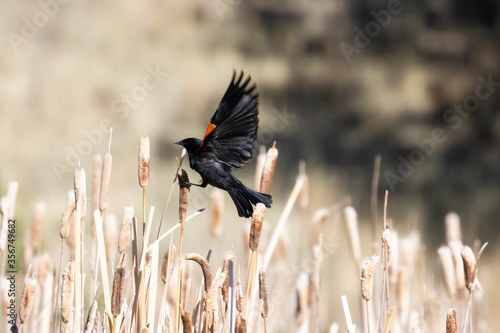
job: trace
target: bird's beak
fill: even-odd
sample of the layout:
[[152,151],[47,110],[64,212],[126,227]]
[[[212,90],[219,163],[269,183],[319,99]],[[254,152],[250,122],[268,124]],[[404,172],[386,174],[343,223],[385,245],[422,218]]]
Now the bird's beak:
[[175,144],[183,146],[182,145],[182,141],[177,141],[179,142],[175,142]]

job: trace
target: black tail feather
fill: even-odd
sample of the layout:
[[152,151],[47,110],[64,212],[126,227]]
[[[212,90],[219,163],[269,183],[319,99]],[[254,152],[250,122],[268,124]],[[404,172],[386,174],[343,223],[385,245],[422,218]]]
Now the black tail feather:
[[241,184],[241,186],[234,188],[228,189],[228,192],[234,203],[237,209],[239,216],[247,218],[252,216],[253,212],[253,205],[259,203],[263,203],[267,208],[271,208],[272,198],[270,195],[261,193],[253,190]]

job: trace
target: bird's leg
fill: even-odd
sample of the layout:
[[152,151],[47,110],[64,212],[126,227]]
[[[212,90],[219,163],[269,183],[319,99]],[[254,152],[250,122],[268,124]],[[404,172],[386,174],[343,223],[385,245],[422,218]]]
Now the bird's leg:
[[188,182],[183,182],[183,185],[194,186],[205,188],[208,184],[206,181],[207,180],[202,179],[202,183],[200,184],[196,184]]

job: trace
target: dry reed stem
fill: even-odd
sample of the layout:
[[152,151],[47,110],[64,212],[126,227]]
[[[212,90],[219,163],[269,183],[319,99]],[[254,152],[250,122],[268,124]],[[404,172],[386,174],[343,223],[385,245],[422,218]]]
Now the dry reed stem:
[[210,228],[210,232],[213,238],[218,238],[222,231],[223,222],[224,202],[224,194],[222,190],[214,188],[211,194],[211,205]]
[[457,315],[456,311],[452,305],[450,309],[447,313],[446,320],[446,333],[457,333],[458,331]]
[[254,178],[254,188],[256,189],[260,189],[261,185],[262,175],[264,166],[266,159],[266,149],[264,145],[261,145],[259,149],[259,153],[256,159],[256,166]]
[[[371,214],[371,222],[372,240],[373,248],[376,249],[377,245],[377,218],[378,214],[377,207],[377,195],[379,184],[379,179],[381,160],[381,155],[377,155],[375,158],[372,178],[371,191],[371,210],[370,208]],[[387,190],[386,193],[387,196]]]
[[396,312],[396,307],[392,307],[389,311],[387,318],[385,327],[383,331],[383,333],[389,333],[391,327],[395,312]]
[[99,205],[99,209],[102,213],[106,210],[108,203],[110,182],[112,166],[112,156],[109,152],[105,154],[102,170],[101,184],[100,189]]
[[261,268],[259,272],[259,299],[261,300],[262,304],[261,316],[265,319],[268,315],[268,294],[266,282],[266,275],[265,271]]
[[183,332],[186,333],[192,333],[193,329],[193,323],[191,318],[191,314],[187,311],[186,310],[182,310],[181,316],[183,324]]
[[357,218],[357,214],[354,208],[350,206],[346,206],[343,211],[345,223],[348,236],[349,245],[352,258],[355,262],[355,263],[359,264],[361,260],[361,247],[358,227]]
[[138,167],[138,173],[139,185],[143,188],[147,187],[149,183],[150,165],[150,141],[147,135],[144,133],[140,140],[139,146]]
[[263,223],[264,213],[266,209],[265,205],[262,203],[257,203],[255,206],[252,217],[251,228],[250,226],[249,246],[252,251],[258,251],[259,244]]
[[452,299],[454,298],[456,291],[456,280],[455,271],[452,252],[448,246],[443,245],[437,250],[438,254],[441,265],[442,271],[443,280],[447,294]]
[[114,317],[118,317],[122,311],[122,305],[124,301],[127,276],[126,275],[126,267],[121,262],[116,269],[114,276],[113,282],[111,304],[111,312]]
[[448,213],[445,217],[445,226],[446,242],[448,243],[452,241],[457,241],[461,242],[462,238],[461,232],[460,221],[458,214],[451,212],[452,213]]
[[107,262],[105,244],[103,232],[102,219],[99,211],[94,211],[94,219],[96,231],[97,240],[98,248],[98,255],[99,259],[103,290],[105,305],[105,311],[109,314],[111,311],[111,297],[109,285],[108,273]]
[[132,237],[132,227],[134,215],[134,209],[132,205],[129,205],[124,207],[120,230],[118,240],[118,252],[121,253],[125,252],[129,245],[131,241]]
[[235,333],[246,333],[246,321],[240,313],[237,318],[236,320],[235,329]]
[[204,284],[205,292],[207,292],[208,293],[211,287],[212,281],[211,273],[209,264],[208,263],[205,259],[205,258],[198,254],[194,253],[190,253],[185,256],[185,259],[193,261],[199,264],[202,270],[204,278]]
[[[92,190],[92,204],[91,206],[92,212],[99,209],[100,194],[101,184],[101,177],[103,168],[103,164],[102,155],[97,153],[94,157],[93,175]],[[93,227],[92,230],[94,230]]]
[[278,155],[278,151],[275,146],[276,146],[276,142],[274,142],[272,147],[268,150],[263,170],[260,188],[260,192],[266,194],[270,194],[276,163]]
[[[83,219],[81,214],[82,204],[82,196],[76,196],[76,206],[75,235],[75,311],[76,315],[74,317],[74,331],[82,331],[82,321],[81,323],[83,308],[83,260],[82,256],[83,252],[82,235],[82,224]],[[75,185],[75,193],[77,191]],[[82,193],[81,189],[79,192]],[[75,177],[76,180],[76,174]]]
[[34,304],[36,291],[37,281],[33,278],[29,277],[25,280],[22,292],[21,297],[19,312],[19,319],[21,325],[25,323],[29,318]]

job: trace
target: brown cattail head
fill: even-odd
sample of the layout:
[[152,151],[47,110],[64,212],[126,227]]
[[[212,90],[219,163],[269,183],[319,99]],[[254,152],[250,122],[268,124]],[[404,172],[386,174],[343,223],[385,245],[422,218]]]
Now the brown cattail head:
[[[93,212],[99,209],[100,191],[101,184],[102,164],[102,155],[97,153],[94,157],[93,177],[92,188],[92,202],[91,211]],[[95,228],[91,228],[92,232],[92,236],[95,237]]]
[[168,278],[169,279],[173,272],[175,260],[176,247],[173,243],[165,253],[164,255],[162,267],[162,271],[161,275],[163,283],[167,283]]
[[446,333],[457,333],[458,331],[458,327],[456,310],[454,309],[453,304],[450,309],[447,313],[446,324]]
[[202,270],[204,278],[205,291],[208,293],[211,287],[212,279],[210,268],[208,262],[201,255],[194,253],[190,253],[185,256],[185,259],[194,261],[199,264]]
[[72,316],[73,308],[72,308],[74,293],[74,261],[70,260],[62,276],[61,299],[61,318],[62,322],[68,323],[72,320]]
[[357,219],[357,214],[354,208],[350,206],[346,206],[343,211],[344,213],[344,218],[346,225],[351,254],[354,260],[359,263],[361,259],[361,247]]
[[364,263],[361,270],[361,293],[364,300],[368,301],[372,298],[373,294],[373,277],[376,266],[380,259],[380,256],[377,254],[371,256],[369,260]]
[[113,283],[112,297],[111,302],[112,303],[111,308],[112,315],[116,317],[121,313],[122,309],[122,305],[124,300],[126,283],[127,278],[126,273],[126,268],[121,262],[115,272]]
[[442,271],[443,279],[448,296],[452,299],[455,295],[456,289],[456,280],[455,271],[452,252],[448,246],[442,245],[438,250],[438,255],[440,260]]
[[222,287],[222,291],[223,301],[227,304],[229,300],[229,276],[230,262],[232,268],[232,264],[234,261],[234,256],[230,254],[231,255],[227,255],[224,261],[223,268],[224,271],[228,272],[225,279]]
[[31,226],[31,232],[30,230],[31,238],[30,243],[33,248],[39,248],[41,242],[43,227],[44,223],[46,214],[46,204],[44,201],[40,201],[35,204],[33,211]]
[[27,277],[25,281],[21,296],[21,302],[20,306],[19,315],[20,323],[23,324],[29,317],[31,313],[34,304],[36,289],[36,283],[37,285],[36,279]]
[[243,294],[241,281],[242,280],[238,279],[236,287],[236,308],[240,315],[243,310]]
[[251,227],[250,229],[249,246],[252,251],[258,251],[259,244],[262,228],[263,222],[263,218],[266,207],[263,203],[257,203],[255,206],[252,217]]
[[268,150],[263,170],[261,184],[260,188],[260,192],[266,194],[270,194],[272,182],[274,174],[277,159],[278,155],[278,151],[275,146],[277,142],[274,142],[273,146]]
[[139,147],[139,151],[138,164],[139,162],[138,171],[139,185],[143,188],[147,187],[149,182],[150,164],[150,141],[147,135],[144,133],[140,140]]
[[127,248],[130,243],[132,236],[132,230],[134,213],[134,209],[132,205],[127,205],[129,206],[124,207],[119,236],[118,241],[118,252],[123,253]]
[[192,333],[193,327],[192,319],[191,318],[191,314],[187,311],[182,309],[181,316],[183,324],[183,332],[186,333]]
[[179,220],[180,222],[184,222],[186,218],[189,199],[189,191],[190,185],[188,185],[189,181],[188,175],[184,169],[179,169],[177,177],[178,177],[179,184],[180,188],[179,197]]
[[464,246],[461,252],[462,257],[464,265],[465,279],[465,284],[468,290],[471,292],[480,285],[477,279],[476,273],[476,259],[472,250],[469,246]]
[[451,212],[452,213],[448,213],[445,217],[445,225],[446,239],[447,243],[451,241],[461,241],[462,239],[460,224],[460,219],[457,213]]
[[66,207],[63,212],[61,219],[61,224],[60,235],[62,239],[66,239],[69,235],[70,231],[70,227],[71,215],[72,215],[75,208],[75,201],[74,203],[75,197],[73,191],[69,191],[68,194],[67,202]]
[[262,175],[264,166],[266,159],[266,149],[264,145],[262,145],[261,144],[259,153],[256,159],[257,160],[256,164],[256,168],[254,182],[254,188],[256,189],[260,189],[261,185]]
[[240,312],[236,320],[235,329],[235,333],[246,333],[246,321],[242,315]]
[[108,202],[110,182],[111,173],[112,165],[112,156],[109,152],[105,155],[102,169],[102,173],[100,190],[99,209],[102,213],[107,208]]
[[81,205],[81,218],[84,218],[86,213],[86,178],[84,169],[79,165],[78,166],[75,170],[74,179],[75,206],[78,201]]
[[98,307],[98,303],[97,300],[94,300],[89,310],[86,320],[84,328],[84,332],[87,333],[92,333],[94,328],[96,315]]
[[268,298],[267,300],[268,294],[266,282],[266,274],[262,267],[259,272],[259,299],[261,300],[262,304],[261,316],[266,319],[268,315]]
[[222,231],[223,216],[224,206],[224,194],[222,190],[215,188],[214,189],[211,194],[211,211],[210,232],[213,238],[218,238]]

